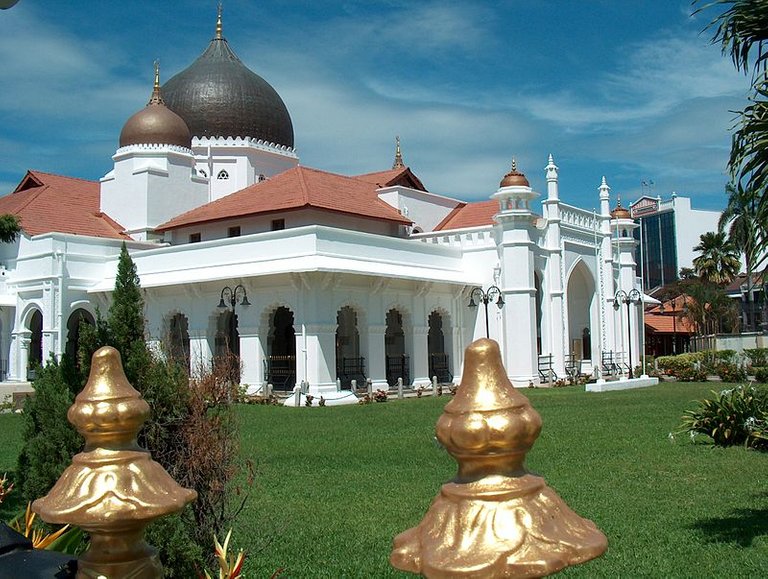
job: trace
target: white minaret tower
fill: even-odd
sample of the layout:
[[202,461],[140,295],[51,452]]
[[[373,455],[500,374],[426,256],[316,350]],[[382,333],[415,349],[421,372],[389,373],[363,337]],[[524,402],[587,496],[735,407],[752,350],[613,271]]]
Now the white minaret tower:
[[502,179],[499,190],[491,197],[498,200],[500,211],[495,217],[497,224],[497,249],[501,266],[501,289],[505,304],[502,310],[504,339],[499,341],[503,344],[504,359],[510,381],[517,387],[526,387],[531,383],[539,383],[536,341],[536,311],[534,273],[534,241],[536,216],[531,211],[529,203],[540,195],[533,192],[525,175],[517,170],[516,164],[513,159],[511,171]]
[[[547,298],[542,297],[543,303],[549,304],[547,308],[542,308],[542,323],[546,321],[547,334],[542,336],[542,354],[550,353],[553,357],[553,369],[558,376],[565,376],[565,353],[567,349],[564,316],[564,290],[563,251],[561,236],[561,221],[558,178],[558,168],[554,163],[553,157],[550,153],[546,168],[547,198],[543,203],[547,224],[545,248],[549,255],[542,292]],[[549,345],[545,350],[544,344]],[[542,327],[542,333],[546,329]]]
[[617,201],[617,206],[611,213],[611,228],[614,233],[614,244],[617,264],[617,286],[614,300],[611,304],[614,308],[617,351],[623,353],[624,357],[622,361],[634,367],[640,363],[640,333],[645,330],[640,327],[641,320],[642,294],[636,283],[636,273],[635,250],[637,243],[634,237],[634,231],[639,225],[633,220],[629,211],[622,207],[620,197]]
[[616,351],[617,347],[615,336],[613,301],[615,293],[613,250],[611,240],[612,233],[611,228],[610,189],[603,175],[601,184],[599,188],[600,212],[598,216],[599,226],[600,245],[598,258],[600,266],[598,294],[600,298],[600,321],[601,325],[600,338],[600,346],[601,354]]

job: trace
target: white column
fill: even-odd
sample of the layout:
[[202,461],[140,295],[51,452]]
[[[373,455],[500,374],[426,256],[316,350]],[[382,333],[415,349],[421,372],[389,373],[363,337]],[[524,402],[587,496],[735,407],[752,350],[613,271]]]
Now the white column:
[[190,344],[190,371],[194,373],[201,368],[209,369],[213,355],[210,344],[208,340],[206,330],[198,328],[189,328]]
[[[335,350],[336,324],[320,325],[306,325],[307,339],[306,347],[307,351],[307,375],[311,392],[336,391],[336,354]],[[297,376],[298,381],[303,379]]]
[[413,341],[413,356],[411,360],[411,365],[413,373],[413,379],[412,383],[414,388],[421,386],[426,387],[431,384],[431,378],[429,374],[428,345],[428,326],[414,326],[412,339]]
[[386,326],[382,325],[371,325],[368,330],[368,377],[372,380],[374,390],[379,389],[388,389],[388,385],[386,380],[385,343],[385,338]]
[[241,368],[242,366],[240,380],[241,384],[247,387],[247,394],[257,394],[264,384],[262,350],[258,330],[258,328],[248,327],[241,327],[238,329],[239,337],[239,345]]

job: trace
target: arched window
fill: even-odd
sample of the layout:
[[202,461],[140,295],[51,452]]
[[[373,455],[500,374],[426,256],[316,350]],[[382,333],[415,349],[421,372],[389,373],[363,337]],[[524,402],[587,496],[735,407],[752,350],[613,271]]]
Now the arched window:
[[226,170],[222,170],[218,173],[217,178],[217,179],[221,180],[225,180],[229,179],[229,176],[227,171]]
[[70,316],[67,323],[67,340],[65,348],[65,354],[79,366],[78,354],[80,343],[80,337],[82,324],[95,325],[94,317],[87,311],[81,308],[77,308]]

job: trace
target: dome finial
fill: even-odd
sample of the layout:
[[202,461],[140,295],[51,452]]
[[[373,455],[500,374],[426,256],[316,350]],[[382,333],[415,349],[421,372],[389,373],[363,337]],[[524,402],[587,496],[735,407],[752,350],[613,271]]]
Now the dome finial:
[[223,38],[222,33],[222,16],[223,4],[220,0],[218,3],[217,17],[216,28],[215,39],[220,40]]
[[405,167],[402,156],[400,144],[400,137],[396,135],[396,145],[395,158],[392,169],[397,169]]
[[150,100],[148,104],[164,104],[160,91],[159,60],[156,59],[154,62],[154,80],[153,91]]

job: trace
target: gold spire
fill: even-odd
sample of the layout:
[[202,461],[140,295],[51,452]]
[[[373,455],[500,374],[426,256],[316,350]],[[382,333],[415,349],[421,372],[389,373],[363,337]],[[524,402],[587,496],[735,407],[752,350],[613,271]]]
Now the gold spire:
[[218,4],[217,17],[216,30],[215,39],[220,40],[223,38],[222,33],[222,15],[223,3],[220,1]]
[[150,454],[137,445],[137,434],[150,414],[149,405],[131,385],[125,376],[118,351],[110,347],[103,347],[93,354],[89,380],[68,411],[67,417],[85,439],[85,449],[75,457],[47,495],[33,502],[32,509],[48,522],[65,522],[79,526],[90,535],[90,547],[78,560],[78,574],[82,577],[125,577],[162,578],[162,569],[155,553],[143,540],[144,528],[156,518],[180,511],[198,496],[196,491],[180,487]]
[[159,61],[160,60],[154,60],[154,80],[153,91],[150,100],[148,104],[164,104],[160,91]]
[[395,158],[392,169],[397,169],[405,167],[402,156],[400,144],[400,137],[396,135],[396,147]]
[[502,363],[500,349],[495,340],[479,339],[466,348],[463,376],[455,396],[446,406],[436,425],[437,439],[458,462],[458,475],[451,481],[444,484],[420,524],[396,536],[389,561],[395,568],[433,578],[472,577],[540,577],[599,556],[606,550],[607,540],[594,524],[574,513],[540,476],[529,473],[523,461],[539,435],[542,423],[539,415],[524,396],[512,386]]

